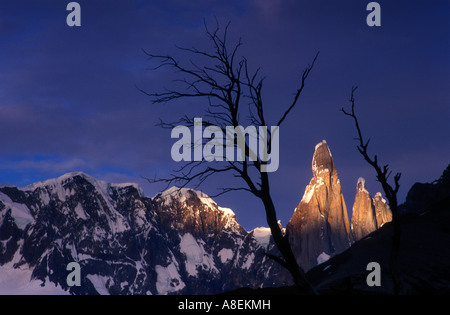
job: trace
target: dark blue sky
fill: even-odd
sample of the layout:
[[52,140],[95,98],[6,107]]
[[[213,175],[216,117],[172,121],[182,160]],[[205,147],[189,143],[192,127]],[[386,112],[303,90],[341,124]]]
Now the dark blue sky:
[[[359,85],[356,96],[358,112],[365,134],[371,138],[370,152],[378,153],[380,161],[403,173],[400,192],[401,202],[414,181],[429,182],[438,178],[450,161],[450,34],[450,1],[378,1],[381,6],[381,27],[367,27],[365,6],[371,1],[354,0],[297,1],[293,0],[211,1],[78,1],[81,6],[81,27],[68,27],[66,6],[70,1],[19,0],[0,2],[0,182],[22,186],[73,171],[84,171],[100,179],[116,182],[139,182],[151,197],[162,187],[148,184],[140,176],[164,176],[177,166],[170,158],[170,131],[155,126],[159,119],[174,120],[186,112],[204,108],[200,103],[152,105],[147,97],[136,89],[136,85],[151,92],[169,85],[175,74],[169,71],[148,71],[153,65],[142,51],[181,56],[174,44],[207,48],[203,20],[214,26],[214,17],[224,24],[231,20],[230,41],[241,37],[244,44],[241,53],[266,76],[264,100],[275,120],[291,100],[301,72],[320,49],[320,55],[299,103],[281,130],[280,169],[271,175],[273,195],[282,224],[287,224],[312,175],[311,162],[315,144],[326,138],[332,152],[344,192],[347,207],[351,210],[358,176],[365,177],[372,196],[381,189],[372,170],[357,152],[353,124],[338,110],[347,105],[352,85]],[[259,200],[245,193],[233,193],[216,199],[221,206],[233,208],[240,222],[248,229],[267,224]],[[211,181],[201,187],[207,193],[214,194],[221,183]]]

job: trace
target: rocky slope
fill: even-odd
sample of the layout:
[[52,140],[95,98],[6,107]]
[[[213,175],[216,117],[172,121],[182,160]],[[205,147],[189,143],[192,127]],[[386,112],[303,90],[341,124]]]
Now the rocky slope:
[[302,199],[295,211],[286,228],[294,252],[301,267],[305,270],[307,270],[326,260],[330,257],[346,249],[350,246],[352,241],[347,211],[345,203],[333,158],[326,142],[327,141],[323,141],[316,146],[312,161],[312,165],[313,177],[306,188]]
[[[146,198],[136,184],[111,184],[97,180],[83,173],[70,173],[56,179],[45,181],[23,188],[11,186],[0,186],[0,293],[34,293],[109,294],[210,294],[245,286],[254,287],[276,284],[279,267],[265,257],[265,251],[276,253],[270,240],[259,244],[261,233],[247,232],[237,223],[234,213],[229,209],[219,207],[211,198],[194,190],[172,188],[152,198]],[[68,287],[66,280],[68,273],[66,267],[71,262],[78,262],[81,267],[81,286]]]
[[404,204],[399,207],[399,211],[402,213],[420,213],[424,211],[429,207],[435,202],[446,198],[450,196],[450,163],[440,178],[430,183],[415,183],[411,188],[408,193]]

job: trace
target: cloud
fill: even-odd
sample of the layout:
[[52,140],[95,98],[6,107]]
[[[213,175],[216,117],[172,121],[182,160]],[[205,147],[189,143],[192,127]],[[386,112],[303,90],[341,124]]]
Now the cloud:
[[89,163],[83,159],[77,158],[66,159],[59,157],[35,157],[31,159],[20,159],[0,160],[0,171],[6,170],[11,171],[19,171],[32,172],[49,173],[53,174],[58,173],[64,173],[82,169],[87,169],[91,168]]

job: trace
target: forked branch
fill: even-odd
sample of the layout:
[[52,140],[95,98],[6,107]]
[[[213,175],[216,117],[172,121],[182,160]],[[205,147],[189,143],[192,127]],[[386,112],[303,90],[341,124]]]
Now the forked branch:
[[364,158],[375,170],[377,175],[377,179],[381,184],[384,192],[389,204],[392,214],[393,230],[391,256],[391,266],[395,293],[398,294],[401,290],[401,282],[398,267],[398,260],[401,234],[400,217],[398,211],[398,204],[397,195],[400,186],[399,182],[401,177],[401,173],[397,173],[394,177],[394,187],[388,182],[391,172],[387,164],[381,167],[378,162],[378,158],[375,154],[372,159],[368,153],[368,148],[370,139],[365,140],[363,137],[358,119],[355,112],[355,103],[354,94],[357,88],[358,87],[352,87],[350,100],[351,106],[351,111],[346,111],[343,107],[341,110],[345,115],[350,117],[353,119],[358,136],[358,142],[357,149]]

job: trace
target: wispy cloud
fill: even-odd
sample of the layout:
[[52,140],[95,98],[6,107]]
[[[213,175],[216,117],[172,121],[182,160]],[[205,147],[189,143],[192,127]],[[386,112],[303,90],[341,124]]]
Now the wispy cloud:
[[85,169],[90,169],[91,165],[86,161],[82,159],[78,158],[65,159],[58,157],[37,157],[32,159],[4,160],[0,160],[0,171],[6,170],[11,171],[27,171],[48,173],[53,174],[70,172]]

